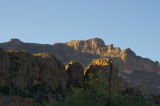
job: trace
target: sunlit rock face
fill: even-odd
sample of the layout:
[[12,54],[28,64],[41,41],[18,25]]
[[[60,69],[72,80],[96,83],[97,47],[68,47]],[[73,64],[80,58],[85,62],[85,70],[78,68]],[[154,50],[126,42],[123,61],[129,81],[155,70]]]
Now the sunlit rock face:
[[84,87],[84,73],[83,75],[84,71],[84,70],[82,66],[79,62],[72,61],[70,62],[66,65],[66,71],[68,75],[68,79],[67,86],[70,87],[70,86],[77,87]]
[[64,65],[57,59],[53,56],[49,54],[45,53],[41,53],[32,55],[27,53],[23,51],[10,50],[8,53],[6,53],[0,49],[0,65],[1,69],[0,70],[1,74],[0,87],[7,86],[8,86],[11,84],[20,89],[29,88],[33,87],[33,86],[42,84],[47,83],[47,84],[51,90],[55,90],[60,87],[65,88],[67,83],[67,78],[68,80],[67,74],[66,74]]
[[118,78],[119,80],[118,75],[118,69],[114,63],[112,63],[114,62],[106,58],[101,58],[99,59],[94,59],[86,69],[84,73],[85,77],[88,77],[89,73],[95,74],[100,71],[106,75],[106,79],[111,86],[118,86],[119,82],[118,84]]
[[84,52],[96,54],[98,54],[98,51],[95,49],[98,49],[100,47],[105,47],[105,44],[103,40],[98,38],[94,38],[96,39],[83,40],[81,41],[75,40],[70,42],[64,43],[68,46],[70,46],[74,48],[74,50]]

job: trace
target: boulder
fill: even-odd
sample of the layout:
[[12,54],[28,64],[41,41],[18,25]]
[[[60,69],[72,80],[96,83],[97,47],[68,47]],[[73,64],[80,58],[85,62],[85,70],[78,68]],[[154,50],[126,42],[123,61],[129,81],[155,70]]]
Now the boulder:
[[72,61],[70,62],[66,65],[66,71],[68,75],[68,80],[67,84],[68,88],[69,86],[80,87],[84,87],[84,73],[83,75],[84,71],[84,70],[82,66],[79,62]]

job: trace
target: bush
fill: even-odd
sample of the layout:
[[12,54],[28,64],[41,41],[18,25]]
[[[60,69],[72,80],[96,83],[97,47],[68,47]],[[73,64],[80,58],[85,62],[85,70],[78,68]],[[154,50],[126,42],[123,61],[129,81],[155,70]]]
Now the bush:
[[90,74],[88,79],[86,80],[85,85],[86,85],[85,88],[71,88],[71,92],[67,95],[65,96],[64,101],[63,103],[59,103],[57,102],[51,106],[152,106],[152,102],[149,100],[144,99],[144,97],[142,96],[134,96],[127,94],[126,93],[122,95],[122,91],[118,89],[116,90],[111,88],[107,82],[105,78],[105,75],[101,72],[100,72],[95,75],[99,77],[94,77],[94,75],[92,74]]

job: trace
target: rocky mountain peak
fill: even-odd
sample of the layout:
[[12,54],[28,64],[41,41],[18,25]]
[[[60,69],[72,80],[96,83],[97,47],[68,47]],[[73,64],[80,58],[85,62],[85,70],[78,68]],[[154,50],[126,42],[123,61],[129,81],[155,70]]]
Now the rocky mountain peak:
[[99,38],[92,38],[94,39],[82,40],[74,40],[70,42],[65,43],[69,46],[78,47],[80,47],[89,46],[93,48],[104,47],[105,47],[105,44],[103,40]]
[[[89,39],[88,41],[94,44],[95,46],[100,47],[104,47],[105,45],[104,41],[102,39],[98,38],[92,38],[94,39]],[[87,42],[87,40],[85,41]]]
[[126,49],[122,51],[124,55],[125,54],[133,56],[136,56],[136,54],[129,48]]
[[22,41],[16,38],[14,38],[10,40],[9,43],[16,44],[14,45],[19,45],[23,43]]

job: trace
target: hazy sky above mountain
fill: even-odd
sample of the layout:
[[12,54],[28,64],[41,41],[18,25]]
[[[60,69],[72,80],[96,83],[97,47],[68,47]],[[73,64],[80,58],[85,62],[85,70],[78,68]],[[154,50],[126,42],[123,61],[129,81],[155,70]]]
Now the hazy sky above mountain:
[[123,48],[130,48],[138,55],[152,59],[160,61],[160,0],[0,0],[0,42],[5,42],[12,38],[18,38],[25,42],[31,42],[52,44],[58,42],[66,42],[72,40],[83,40],[98,37],[103,39],[107,45],[112,43],[116,46]]

